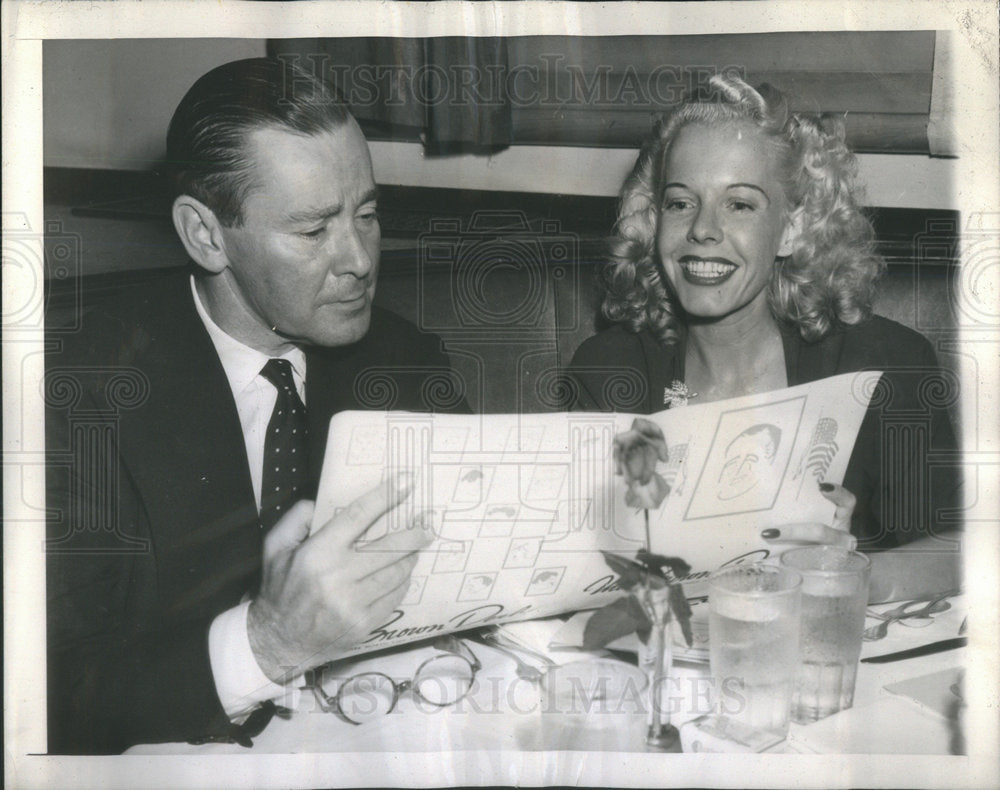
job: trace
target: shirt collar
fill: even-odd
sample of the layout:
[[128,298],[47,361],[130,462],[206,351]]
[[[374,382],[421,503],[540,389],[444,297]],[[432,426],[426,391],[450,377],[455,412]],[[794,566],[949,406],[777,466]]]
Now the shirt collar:
[[[219,327],[209,315],[201,300],[197,290],[195,277],[191,275],[191,288],[196,310],[212,341],[234,393],[243,393],[252,385],[266,363],[271,357],[235,339]],[[276,358],[288,360],[292,366],[297,385],[301,391],[305,380],[306,366],[305,354],[300,348],[295,347]]]

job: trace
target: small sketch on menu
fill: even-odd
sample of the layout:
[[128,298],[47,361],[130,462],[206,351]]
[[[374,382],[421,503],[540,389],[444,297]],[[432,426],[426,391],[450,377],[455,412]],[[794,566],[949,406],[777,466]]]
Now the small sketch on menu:
[[535,570],[525,591],[525,596],[530,596],[549,595],[553,593],[558,589],[566,569],[563,567],[555,567],[553,568],[540,568]]
[[822,482],[825,478],[826,473],[837,454],[839,447],[836,438],[838,431],[838,425],[836,419],[825,417],[818,420],[806,451],[800,461],[795,477],[800,479],[799,491],[807,477],[811,477],[817,482]]
[[563,490],[569,473],[569,464],[565,463],[553,464],[544,464],[540,463],[534,465],[530,471],[530,478],[524,495],[526,502],[548,502],[557,504],[563,494]]
[[519,568],[532,567],[535,563],[539,554],[541,546],[541,540],[537,538],[528,538],[526,539],[516,539],[511,541],[510,547],[503,566],[505,568]]
[[491,593],[496,577],[496,573],[472,573],[465,576],[458,595],[457,601],[478,601],[487,599]]
[[519,507],[513,504],[498,504],[489,506],[485,512],[479,532],[479,537],[508,537],[513,533],[517,518]]
[[412,576],[406,593],[400,603],[407,605],[419,604],[426,586],[427,576]]
[[433,568],[433,573],[449,573],[463,571],[468,561],[471,545],[471,541],[439,541],[434,548],[436,553]]
[[476,504],[484,502],[486,481],[483,468],[479,466],[468,466],[459,470],[457,479],[451,500],[455,504]]
[[670,487],[672,495],[679,496],[683,495],[687,479],[687,467],[686,463],[688,456],[688,443],[668,446],[668,462],[662,474],[663,478]]

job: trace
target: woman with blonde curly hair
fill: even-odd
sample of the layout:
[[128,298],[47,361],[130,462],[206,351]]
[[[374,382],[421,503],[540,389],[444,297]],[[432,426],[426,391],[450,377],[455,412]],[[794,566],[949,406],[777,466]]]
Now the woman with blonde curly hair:
[[[647,143],[623,188],[618,233],[613,244],[604,309],[611,321],[627,323],[634,331],[647,326],[666,344],[677,341],[677,319],[658,265],[657,229],[685,223],[693,204],[675,188],[669,190],[676,199],[668,205],[663,173],[676,143],[682,148],[675,158],[685,156],[684,143],[704,149],[698,137],[700,131],[727,129],[743,142],[741,126],[752,126],[758,131],[741,146],[765,169],[773,164],[774,217],[786,221],[794,245],[776,259],[765,296],[774,318],[796,326],[805,340],[819,340],[838,324],[857,324],[870,315],[875,283],[884,266],[874,251],[872,227],[857,205],[854,184],[856,161],[843,142],[843,126],[833,119],[812,119],[790,114],[784,97],[766,85],[758,92],[738,79],[714,78],[713,84],[722,89],[729,103],[684,104],[665,122],[658,135]],[[750,214],[757,208],[752,201],[743,207],[735,190],[728,204]],[[677,139],[688,126],[696,126],[679,144]],[[720,140],[728,154],[735,150],[728,140]],[[695,232],[711,229],[698,226]]]
[[[583,343],[570,366],[576,409],[654,412],[670,406],[680,381],[696,403],[771,391],[841,373],[868,368],[886,370],[895,409],[916,405],[920,378],[938,369],[931,345],[917,332],[872,314],[872,301],[884,264],[875,252],[872,226],[859,208],[855,158],[845,145],[840,121],[792,113],[781,93],[766,85],[757,90],[734,76],[716,76],[711,83],[720,95],[709,101],[683,104],[665,119],[658,133],[645,145],[622,190],[619,216],[604,279],[604,315],[616,325]],[[805,539],[871,547],[890,547],[941,529],[939,524],[913,519],[922,506],[886,507],[888,478],[882,474],[880,412],[871,409],[863,426],[843,486],[824,483],[820,489],[838,506],[833,525],[776,525],[764,537]],[[945,411],[938,409],[933,416],[931,449],[953,449],[956,442]],[[955,475],[938,474],[933,493],[954,503]]]

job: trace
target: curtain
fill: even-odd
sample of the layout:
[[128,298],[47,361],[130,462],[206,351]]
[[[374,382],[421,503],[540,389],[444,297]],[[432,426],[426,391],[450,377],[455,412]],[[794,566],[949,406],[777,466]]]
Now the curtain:
[[514,101],[513,110],[514,137],[519,144],[635,146],[648,135],[663,112],[689,95],[703,94],[713,73],[734,72],[752,85],[768,82],[789,95],[794,110],[842,114],[851,148],[860,152],[929,152],[928,131],[935,46],[935,32],[803,32],[755,34],[712,34],[673,36],[527,37],[509,39],[509,59],[523,67],[538,66],[540,87],[533,101]]
[[753,85],[767,81],[790,96],[794,110],[842,114],[851,148],[860,152],[945,153],[936,143],[943,120],[933,110],[948,83],[940,50],[935,57],[935,31],[877,31],[873,32],[807,32],[665,36],[526,36],[503,38],[337,38],[270,41],[269,52],[291,57],[337,84],[371,139],[421,140],[429,153],[488,151],[512,144],[635,148],[651,132],[660,116],[687,96],[705,93],[710,75],[734,71]]
[[511,108],[502,87],[507,62],[506,39],[461,37],[423,38],[374,38],[270,40],[268,53],[295,61],[298,65],[335,85],[370,139],[421,139],[429,153],[450,153],[464,151],[488,152],[511,145]]

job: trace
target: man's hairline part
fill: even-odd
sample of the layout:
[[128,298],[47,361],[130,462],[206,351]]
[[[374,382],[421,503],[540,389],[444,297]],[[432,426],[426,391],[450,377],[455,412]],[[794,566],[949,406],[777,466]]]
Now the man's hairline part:
[[206,206],[221,227],[228,229],[243,227],[245,220],[244,210],[246,202],[253,193],[261,188],[255,181],[255,161],[250,154],[251,144],[250,138],[254,133],[269,130],[279,131],[298,136],[304,139],[313,138],[341,129],[353,123],[368,144],[359,124],[350,113],[346,112],[343,120],[330,119],[324,127],[311,131],[303,131],[292,125],[273,119],[264,119],[245,126],[239,132],[240,139],[239,152],[240,167],[209,174],[229,180],[238,204],[232,221],[226,222],[220,216],[218,211],[188,189],[180,192],[177,197],[187,196],[196,200]]

